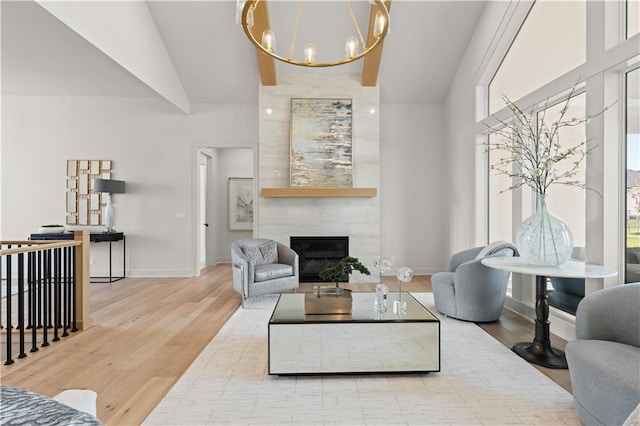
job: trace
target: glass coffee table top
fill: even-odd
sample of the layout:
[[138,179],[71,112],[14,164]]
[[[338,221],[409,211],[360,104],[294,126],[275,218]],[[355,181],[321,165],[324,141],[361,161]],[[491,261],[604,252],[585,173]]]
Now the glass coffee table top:
[[398,298],[398,292],[390,292],[387,297],[387,312],[379,313],[374,310],[375,293],[358,293],[352,292],[352,314],[320,315],[305,315],[305,293],[283,293],[280,297],[269,322],[271,324],[304,323],[363,323],[378,322],[382,323],[395,322],[439,322],[435,316],[409,293],[403,292],[401,299],[407,303],[407,313],[401,316],[393,313],[393,301]]

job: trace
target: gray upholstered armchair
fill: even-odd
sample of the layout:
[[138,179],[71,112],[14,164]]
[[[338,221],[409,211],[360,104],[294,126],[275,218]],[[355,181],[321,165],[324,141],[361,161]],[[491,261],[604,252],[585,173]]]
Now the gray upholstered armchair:
[[517,247],[510,243],[499,241],[486,246],[469,249],[453,254],[450,258],[447,272],[442,272],[432,275],[431,279],[435,305],[436,309],[447,316],[463,320],[478,322],[487,322],[496,321],[501,315],[503,309],[510,272],[495,269],[485,266],[480,262],[483,258],[491,256],[518,256]]
[[617,425],[628,424],[624,421],[640,403],[640,283],[615,286],[597,291],[586,296],[579,304],[576,315],[576,340],[568,342],[565,349],[576,409],[582,422],[587,425],[603,424],[608,425]]
[[268,239],[247,239],[232,242],[231,252],[234,288],[242,295],[242,307],[247,298],[272,293],[294,290],[299,287],[299,277],[298,254],[284,244]]

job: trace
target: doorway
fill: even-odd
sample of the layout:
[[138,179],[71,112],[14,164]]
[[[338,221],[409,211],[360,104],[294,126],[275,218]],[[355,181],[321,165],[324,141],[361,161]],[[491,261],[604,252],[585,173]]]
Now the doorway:
[[[230,248],[232,242],[241,239],[253,237],[253,230],[243,231],[233,231],[229,229],[228,212],[228,181],[230,177],[237,178],[254,178],[256,166],[254,148],[233,148],[197,147],[195,151],[194,187],[194,219],[193,224],[194,234],[194,276],[199,276],[205,267],[221,263],[230,263]],[[256,201],[256,188],[254,179],[253,192]]]
[[209,234],[211,231],[211,239],[215,239],[215,229],[211,228],[209,223],[210,219],[209,210],[213,213],[214,209],[210,209],[210,205],[212,200],[210,184],[210,172],[212,161],[212,153],[201,150],[198,154],[198,218],[196,222],[198,226],[197,239],[197,267],[198,275],[200,275],[205,267],[209,265],[208,256],[208,242],[210,238]]

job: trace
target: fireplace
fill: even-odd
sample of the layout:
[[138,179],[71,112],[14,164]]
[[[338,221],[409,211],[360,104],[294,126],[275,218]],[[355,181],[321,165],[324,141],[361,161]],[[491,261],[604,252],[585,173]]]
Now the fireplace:
[[322,282],[318,274],[327,267],[333,265],[343,258],[349,255],[349,236],[290,236],[290,246],[299,256],[299,260],[300,282]]

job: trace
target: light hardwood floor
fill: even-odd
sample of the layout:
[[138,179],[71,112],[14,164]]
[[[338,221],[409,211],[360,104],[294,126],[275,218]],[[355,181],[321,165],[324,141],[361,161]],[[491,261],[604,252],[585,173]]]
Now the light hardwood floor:
[[[98,417],[108,425],[137,425],[143,421],[240,305],[240,296],[233,289],[230,265],[224,264],[207,268],[201,276],[196,278],[126,279],[110,284],[91,284],[91,305],[95,326],[87,331],[76,333],[9,366],[2,365],[0,369],[1,382],[50,396],[69,388],[87,388],[98,392]],[[508,347],[519,341],[530,341],[533,337],[533,324],[506,310],[500,321],[480,326]],[[567,370],[552,370],[541,367],[537,368],[570,392],[570,382]],[[429,276],[416,276],[410,283],[403,285],[403,291],[432,291]],[[349,284],[353,291],[371,291],[375,284]],[[397,285],[391,277],[385,277],[385,283],[393,290]],[[563,350],[565,342],[554,337],[552,343]],[[303,283],[299,291],[309,291],[314,284]]]

